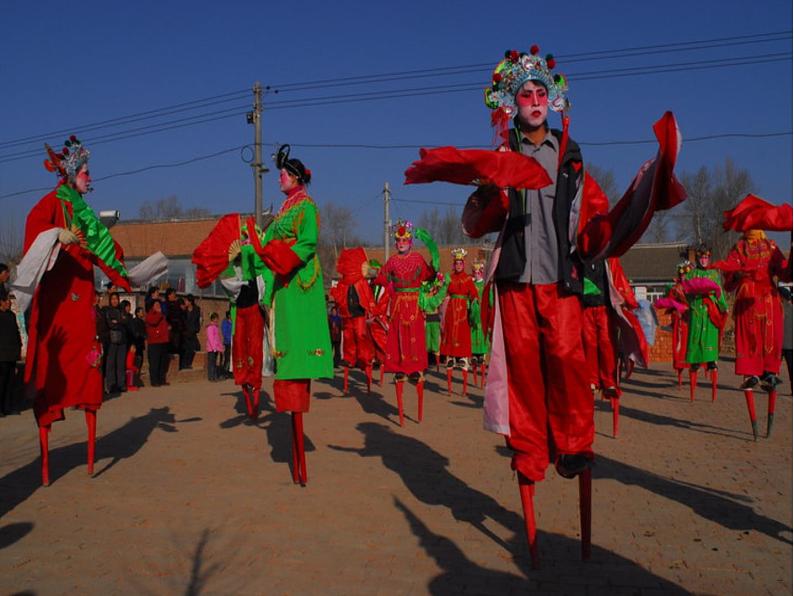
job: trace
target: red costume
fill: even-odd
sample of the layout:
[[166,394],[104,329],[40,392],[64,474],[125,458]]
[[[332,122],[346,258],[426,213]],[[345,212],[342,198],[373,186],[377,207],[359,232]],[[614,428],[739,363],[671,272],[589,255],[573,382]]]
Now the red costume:
[[441,353],[448,357],[459,358],[470,358],[472,354],[471,349],[471,328],[469,320],[470,303],[478,300],[478,291],[471,278],[465,271],[451,273],[447,294],[449,299],[445,313],[442,330]]
[[737,375],[761,376],[765,373],[777,374],[780,369],[782,354],[782,305],[776,287],[776,277],[789,280],[785,257],[774,242],[765,238],[763,233],[749,233],[749,237],[740,239],[725,260],[714,265],[725,271],[725,291],[735,291],[734,309],[736,352],[735,371]]
[[349,368],[356,367],[366,372],[368,391],[371,387],[372,371],[372,364],[375,357],[375,347],[367,320],[371,320],[376,310],[376,304],[369,284],[365,277],[365,271],[368,267],[368,261],[364,248],[345,249],[340,253],[337,263],[337,271],[342,278],[329,293],[339,309],[339,314],[342,318],[342,363],[344,367],[344,392],[347,393]]

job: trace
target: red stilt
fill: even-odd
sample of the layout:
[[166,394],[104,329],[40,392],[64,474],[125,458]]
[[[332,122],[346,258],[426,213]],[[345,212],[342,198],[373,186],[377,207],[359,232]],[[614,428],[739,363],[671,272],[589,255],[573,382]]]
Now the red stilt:
[[682,375],[683,369],[677,369],[677,379],[678,387],[681,388],[682,384]]
[[381,387],[383,386],[384,378],[384,366],[382,363],[380,366],[380,379],[379,383]]
[[462,382],[462,395],[465,396],[467,395],[467,389],[468,371],[464,369],[462,372],[463,381]]
[[768,395],[768,418],[766,438],[769,438],[771,435],[774,419],[775,408],[777,395],[777,389],[772,389]]
[[368,365],[365,370],[367,382],[367,392],[369,393],[371,392],[372,380],[372,376],[373,372],[372,365]]
[[440,355],[438,354],[437,353],[435,358],[436,360],[436,369],[438,373],[440,370]]
[[717,396],[718,374],[718,369],[711,369],[711,385],[712,399],[712,403],[716,401]]
[[345,366],[344,368],[343,377],[343,395],[347,395],[348,394],[349,384],[349,367]]
[[302,413],[298,412],[293,412],[293,418],[295,421],[295,427],[297,440],[296,441],[299,463],[299,475],[301,485],[305,486],[307,483],[307,470],[304,443],[304,435]]
[[591,552],[591,510],[592,478],[589,466],[579,477],[579,495],[580,513],[581,535],[581,552],[582,560],[589,560]]
[[404,414],[403,397],[404,381],[400,380],[395,382],[396,388],[396,394],[398,406],[399,414],[400,426],[404,426]]
[[611,400],[613,423],[613,438],[616,438],[618,433],[619,413],[620,406],[618,397],[612,397]]
[[251,415],[251,419],[256,420],[259,414],[260,394],[260,387],[252,387],[250,391],[251,399],[251,408],[252,412]]
[[453,368],[451,367],[447,367],[447,377],[448,393],[452,395],[452,384]]
[[50,482],[49,477],[48,441],[48,434],[50,430],[49,425],[44,427],[39,427],[39,434],[41,457],[41,463],[42,485],[45,486],[49,486]]
[[246,404],[246,410],[248,418],[252,418],[253,408],[252,409],[251,396],[247,384],[243,384],[242,389]]
[[520,473],[518,473],[518,477],[519,487],[525,523],[525,527],[530,554],[532,566],[536,570],[539,566],[539,560],[537,542],[535,517],[533,500],[535,484]]
[[88,433],[87,454],[87,471],[89,475],[93,475],[94,471],[95,450],[96,430],[96,410],[85,410],[85,416]]
[[486,366],[484,362],[480,364],[481,371],[480,380],[480,388],[484,388],[486,373]]
[[754,436],[754,440],[757,440],[758,436],[758,425],[756,417],[755,405],[753,393],[751,389],[745,389],[744,392],[745,398]]
[[291,432],[292,446],[292,475],[294,484],[299,483],[299,461],[298,434],[296,426],[296,422],[295,413],[291,413],[291,418],[292,434]]
[[473,384],[475,387],[479,385],[478,380],[478,367],[475,363],[472,367],[473,375]]
[[690,401],[694,403],[695,397],[695,391],[697,383],[697,376],[698,372],[696,368],[696,370],[690,370],[689,376],[690,378]]
[[424,380],[421,380],[416,383],[416,397],[419,404],[419,422],[422,422],[422,418],[425,412],[425,384]]

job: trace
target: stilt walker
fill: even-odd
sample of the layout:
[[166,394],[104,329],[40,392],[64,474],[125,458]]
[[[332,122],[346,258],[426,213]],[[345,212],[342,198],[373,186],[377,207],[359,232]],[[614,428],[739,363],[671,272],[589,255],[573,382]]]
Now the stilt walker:
[[253,420],[259,416],[264,353],[263,348],[266,317],[264,299],[266,267],[252,246],[252,239],[261,233],[251,221],[243,221],[238,213],[232,213],[222,217],[205,240],[194,250],[192,261],[197,267],[196,281],[199,287],[205,288],[218,278],[230,298],[232,322],[232,368],[235,384],[241,387],[248,417]]
[[442,274],[438,274],[433,281],[423,281],[419,296],[420,308],[425,315],[426,346],[428,358],[432,353],[437,370],[440,362],[441,330],[441,316],[439,310],[442,303],[447,298],[448,279]]
[[[490,341],[489,337],[483,325],[482,316],[477,316],[475,312],[471,322],[472,353],[471,366],[474,373],[474,380],[476,386],[478,374],[480,379],[480,387],[484,387],[485,377],[486,357],[489,349]],[[481,261],[475,261],[472,266],[472,279],[478,294],[477,309],[481,315],[485,300],[491,299],[491,287],[485,294],[485,263]]]
[[342,345],[343,349],[342,363],[344,376],[343,387],[344,395],[348,394],[350,368],[359,368],[365,373],[367,381],[367,392],[371,390],[373,363],[375,356],[375,347],[371,334],[371,325],[367,323],[375,316],[377,308],[373,294],[366,277],[370,268],[366,253],[362,247],[341,250],[337,262],[337,271],[341,277],[340,281],[329,293],[339,308],[339,313],[342,317],[343,335]]
[[[375,283],[388,288],[390,295],[388,329],[384,371],[395,373],[395,386],[401,427],[404,423],[403,388],[407,376],[416,382],[419,418],[421,420],[423,412],[424,384],[424,372],[427,367],[427,357],[424,314],[419,306],[419,294],[422,282],[431,280],[437,270],[439,260],[437,247],[428,233],[420,228],[414,228],[411,222],[399,220],[395,226],[394,233],[397,254],[390,257],[378,274]],[[420,254],[412,249],[413,238],[423,242],[429,249],[433,266],[429,265]]]
[[644,233],[655,210],[669,209],[684,199],[684,191],[672,173],[681,141],[673,115],[667,112],[653,127],[660,146],[657,158],[644,163],[625,195],[610,212],[607,198],[585,171],[579,146],[568,136],[568,117],[563,113],[563,130],[548,129],[547,109],[562,112],[567,109],[567,80],[551,70],[556,66],[552,56],[542,57],[536,45],[527,53],[508,51],[493,73],[492,86],[485,90],[486,104],[493,112],[492,120],[504,143],[497,153],[444,147],[421,151],[421,158],[406,171],[406,182],[444,181],[482,185],[468,200],[462,219],[465,234],[477,238],[489,233],[500,232],[486,278],[495,281],[494,322],[485,404],[485,428],[503,434],[513,454],[512,468],[517,471],[530,551],[537,565],[533,495],[535,483],[543,479],[550,461],[565,478],[580,477],[580,511],[582,526],[583,558],[589,557],[591,476],[588,463],[593,459],[594,407],[588,383],[581,338],[582,316],[582,260],[620,256]]
[[468,377],[472,353],[471,334],[471,320],[479,320],[480,314],[477,289],[472,279],[465,271],[465,258],[468,252],[462,248],[452,249],[453,263],[453,272],[449,275],[448,292],[449,301],[445,310],[442,331],[441,352],[447,357],[446,366],[448,389],[452,393],[452,380],[454,368],[459,368],[462,372],[462,395],[466,395],[467,391]]
[[725,290],[735,292],[733,315],[735,323],[736,352],[735,373],[744,376],[743,387],[754,436],[758,437],[753,390],[758,384],[768,395],[767,437],[771,434],[774,417],[782,354],[783,324],[782,306],[777,289],[778,281],[790,282],[792,278],[792,267],[790,255],[786,258],[775,242],[767,238],[764,230],[788,231],[792,229],[791,205],[774,206],[753,195],[749,195],[733,209],[724,213],[723,227],[744,233],[725,260],[715,263],[714,267],[720,269],[725,274]]
[[293,481],[302,485],[307,484],[307,471],[304,445],[303,414],[309,412],[310,402],[311,379],[333,377],[333,363],[321,266],[316,251],[319,232],[319,219],[317,207],[305,189],[313,176],[300,160],[289,157],[289,145],[284,145],[279,150],[276,161],[280,174],[280,189],[287,197],[267,230],[262,243],[255,237],[254,248],[265,264],[268,272],[265,282],[265,303],[272,306],[275,331],[273,351],[276,362],[274,393],[277,412],[291,412],[293,436]]
[[595,394],[599,390],[603,397],[610,400],[613,413],[613,437],[617,437],[619,420],[619,400],[622,393],[618,384],[618,369],[617,358],[618,352],[632,368],[637,364],[647,368],[648,354],[647,342],[638,320],[632,311],[638,308],[638,304],[618,258],[604,260],[597,260],[584,266],[583,313],[582,340],[587,364],[591,391]]
[[121,251],[106,228],[83,198],[91,189],[91,176],[88,169],[89,152],[73,134],[58,153],[45,144],[48,155],[45,166],[60,177],[58,185],[32,208],[26,220],[23,260],[18,267],[14,287],[20,309],[24,311],[30,304],[29,335],[24,379],[26,394],[32,401],[40,438],[42,485],[49,486],[48,436],[52,423],[65,418],[64,410],[71,407],[84,410],[88,436],[87,467],[89,475],[93,474],[96,430],[96,413],[102,403],[101,345],[97,337],[94,304],[94,266],[99,266],[113,283],[129,291],[129,285]]
[[688,333],[688,301],[684,293],[682,284],[686,275],[694,268],[688,259],[678,264],[676,280],[667,288],[665,296],[656,300],[654,306],[658,308],[664,308],[671,318],[672,338],[672,363],[677,375],[677,382],[679,389],[682,385],[682,374],[684,369],[688,367],[686,360]]
[[709,268],[711,257],[711,250],[704,245],[700,245],[696,252],[697,267],[687,273],[682,284],[683,289],[688,300],[689,312],[687,349],[686,360],[690,367],[690,401],[694,401],[699,369],[704,365],[710,378],[712,402],[716,401],[716,394],[718,375],[717,361],[719,357],[720,339],[727,315],[727,305],[721,285],[719,272]]
[[382,266],[376,259],[369,260],[369,269],[368,276],[370,278],[370,286],[375,301],[376,307],[373,317],[368,322],[369,332],[374,344],[375,354],[374,364],[376,364],[379,370],[379,384],[382,388],[384,379],[384,365],[386,354],[386,346],[388,330],[388,318],[387,313],[389,301],[389,297],[384,287],[375,284],[375,279]]

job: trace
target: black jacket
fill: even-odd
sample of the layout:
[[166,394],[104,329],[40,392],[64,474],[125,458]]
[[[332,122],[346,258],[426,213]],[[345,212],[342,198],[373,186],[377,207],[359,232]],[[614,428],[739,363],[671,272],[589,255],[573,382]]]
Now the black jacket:
[[19,360],[21,348],[22,344],[16,317],[12,311],[8,310],[6,311],[0,311],[0,362],[15,362]]
[[[571,210],[579,187],[583,182],[582,156],[578,144],[569,137],[561,165],[558,170],[554,208],[554,216],[559,258],[558,267],[559,278],[564,290],[570,293],[582,294],[581,262],[575,253],[571,254],[571,244],[569,240],[569,223]],[[494,277],[496,281],[517,281],[525,270],[526,254],[524,233],[526,217],[521,194],[514,189],[509,189],[510,210],[502,241],[501,253]],[[520,151],[516,129],[510,129],[510,148],[514,151]],[[551,132],[559,143],[562,135],[561,131],[552,128]]]

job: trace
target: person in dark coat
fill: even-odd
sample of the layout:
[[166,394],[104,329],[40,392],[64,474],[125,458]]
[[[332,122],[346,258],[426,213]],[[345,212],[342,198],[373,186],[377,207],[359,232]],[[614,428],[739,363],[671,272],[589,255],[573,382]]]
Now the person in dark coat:
[[13,408],[13,393],[15,381],[16,364],[20,357],[22,342],[15,314],[11,310],[11,301],[8,293],[4,293],[0,298],[0,415],[4,416],[11,413]]
[[126,391],[126,359],[127,335],[123,313],[117,292],[112,292],[109,297],[109,304],[103,311],[105,322],[107,326],[109,339],[105,362],[105,384],[106,392],[112,394]]

